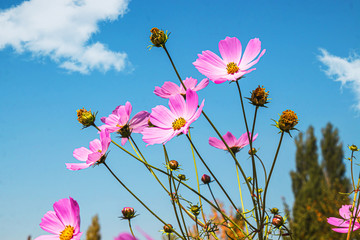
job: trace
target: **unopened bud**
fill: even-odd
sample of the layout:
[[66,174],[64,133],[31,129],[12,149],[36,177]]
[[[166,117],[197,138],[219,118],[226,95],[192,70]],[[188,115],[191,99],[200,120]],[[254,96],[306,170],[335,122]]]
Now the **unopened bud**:
[[254,148],[253,148],[249,150],[248,153],[250,155],[255,155],[257,152],[258,151]]
[[356,145],[352,145],[348,147],[350,148],[349,149],[352,151],[359,151],[359,150]]
[[259,87],[252,91],[252,93],[251,98],[248,98],[253,105],[260,107],[265,107],[263,106],[267,103],[269,92],[267,92],[266,93],[265,88],[258,86]]
[[196,205],[192,205],[190,208],[190,211],[196,216],[198,216],[200,212],[200,207]]
[[211,177],[205,174],[201,177],[201,181],[205,184],[209,184],[211,181]]
[[168,224],[164,225],[163,229],[165,233],[172,233],[173,231],[173,226],[171,224]]
[[95,120],[95,118],[96,114],[93,114],[90,109],[90,111],[88,111],[85,108],[77,110],[78,121],[82,124],[84,128],[88,127],[94,124]]
[[153,44],[153,46],[158,47],[163,47],[167,41],[169,35],[162,30],[159,30],[159,29],[155,27],[150,30],[151,34],[150,37],[150,39]]
[[278,208],[273,208],[270,210],[272,214],[278,214],[279,210]]
[[135,212],[133,208],[131,207],[125,207],[125,209],[124,207],[122,211],[123,217],[121,218],[126,219],[130,219],[135,217]]
[[176,160],[172,160],[168,162],[170,163],[168,164],[170,169],[173,170],[179,169],[178,168],[179,164],[178,163]]
[[278,228],[282,226],[284,223],[283,217],[280,215],[275,215],[273,218],[272,223],[274,226]]
[[251,182],[252,181],[252,177],[247,177],[247,180],[246,178],[247,182]]
[[179,174],[178,177],[180,180],[185,181],[186,180],[186,176],[183,174]]
[[276,127],[278,127],[281,131],[289,133],[289,131],[294,129],[295,125],[299,124],[298,123],[298,118],[295,112],[291,110],[286,110],[285,112],[284,110],[278,122],[276,122]]

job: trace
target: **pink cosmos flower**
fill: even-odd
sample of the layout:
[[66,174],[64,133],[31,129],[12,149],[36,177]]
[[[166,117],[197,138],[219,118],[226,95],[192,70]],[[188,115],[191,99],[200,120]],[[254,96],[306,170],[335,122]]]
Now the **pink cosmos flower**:
[[[208,50],[202,52],[202,54],[198,54],[198,58],[193,64],[202,74],[206,76],[212,81],[217,84],[222,83],[226,81],[233,81],[237,80],[245,74],[250,72],[256,69],[256,68],[249,69],[258,62],[261,56],[266,52],[265,48],[260,54],[261,46],[261,41],[257,38],[251,39],[248,44],[242,57],[241,58],[242,51],[242,47],[240,41],[235,37],[231,38],[226,36],[225,40],[221,40],[219,43],[219,49],[222,59],[218,56],[212,52]],[[257,55],[259,57],[256,59],[255,59]]]
[[337,218],[333,217],[327,218],[327,222],[332,225],[337,227],[339,228],[332,228],[333,231],[341,233],[347,233],[349,228],[350,221],[351,217],[353,220],[355,215],[355,221],[353,221],[351,225],[353,225],[354,223],[353,231],[359,230],[360,226],[359,220],[360,215],[360,211],[358,209],[357,214],[355,209],[351,212],[352,205],[344,205],[339,209],[339,213],[342,218]]
[[65,198],[58,201],[54,203],[53,207],[54,211],[48,211],[41,220],[40,227],[44,230],[54,235],[43,235],[36,238],[35,240],[54,240],[58,239],[67,240],[79,240],[82,234],[80,231],[80,212],[78,203],[73,199],[70,196],[69,199]]
[[130,115],[132,110],[132,106],[130,102],[126,102],[126,104],[118,106],[108,117],[102,117],[101,120],[105,125],[100,126],[100,129],[108,129],[109,132],[117,132],[122,136],[121,144],[123,145],[126,143],[132,132],[136,133],[140,133],[148,124],[148,117],[151,114],[145,111],[138,112],[130,121]]
[[134,237],[129,233],[121,233],[119,236],[114,238],[114,240],[138,240]]
[[149,145],[156,144],[165,143],[174,137],[182,133],[186,135],[190,126],[194,121],[198,119],[202,111],[204,104],[204,99],[198,109],[198,96],[195,92],[190,89],[186,90],[186,103],[183,96],[179,95],[173,96],[169,98],[169,103],[170,110],[164,106],[159,105],[152,109],[152,113],[150,115],[150,122],[156,127],[149,127],[144,129],[142,133],[143,135],[143,141]]
[[[243,148],[248,145],[249,145],[249,142],[247,133],[242,134],[240,138],[238,140],[231,132],[227,132],[226,134],[222,136],[225,141],[228,145],[231,150],[232,150],[234,154],[238,152]],[[227,150],[226,146],[225,145],[222,140],[218,139],[214,137],[210,137],[209,140],[209,144],[214,147],[225,150]],[[254,142],[258,135],[257,133],[254,137],[253,135],[253,140]],[[249,131],[250,137],[251,139],[251,134]]]
[[72,170],[78,170],[90,167],[91,166],[100,160],[101,160],[107,156],[105,155],[107,151],[111,141],[110,134],[106,128],[105,130],[101,131],[100,134],[100,140],[96,139],[90,142],[89,146],[90,150],[84,147],[78,148],[74,150],[73,155],[75,158],[79,160],[85,162],[83,163],[66,163],[66,165],[67,169]]
[[[184,96],[186,93],[186,91],[182,85],[181,83],[180,86],[179,86],[172,82],[165,82],[161,88],[156,86],[154,92],[157,96],[164,98],[169,98],[176,95],[180,94]],[[186,78],[183,82],[187,89],[190,89],[196,92],[196,91],[200,90],[204,88],[209,84],[209,80],[207,79],[203,79],[196,87],[197,81],[198,80],[191,77],[190,78]]]

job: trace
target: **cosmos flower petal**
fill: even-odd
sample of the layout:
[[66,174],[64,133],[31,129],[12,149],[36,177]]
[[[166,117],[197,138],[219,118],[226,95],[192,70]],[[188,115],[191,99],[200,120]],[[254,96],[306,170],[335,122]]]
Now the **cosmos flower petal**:
[[[184,115],[186,111],[186,104],[184,98],[180,95],[174,95],[176,96],[172,96],[169,100],[169,106],[171,111],[176,117],[177,118],[184,116]],[[190,89],[189,91],[191,91]]]
[[65,226],[60,220],[54,211],[48,211],[41,220],[40,226],[43,230],[53,234],[58,234],[62,231],[64,230]]
[[88,157],[88,155],[92,153],[93,152],[88,149],[84,147],[80,147],[82,148],[78,148],[73,151],[73,156],[78,160],[82,161],[86,161]]
[[[240,138],[236,141],[236,145],[240,147],[241,148],[245,147],[245,146],[249,145],[248,133],[247,135],[247,133],[243,133],[245,134],[242,134]],[[253,136],[253,142],[255,141],[258,135],[259,134],[257,134]],[[251,134],[249,131],[249,134],[249,135],[251,139]]]
[[327,217],[327,221],[328,223],[337,227],[348,227],[349,225],[349,221],[347,221],[343,219],[333,217],[329,217],[328,219]]
[[238,65],[240,61],[242,52],[242,47],[240,41],[235,37],[229,38],[231,37],[226,37],[225,40],[221,40],[219,43],[219,50],[222,57],[225,62],[228,63],[233,62]]
[[[344,228],[332,228],[333,231],[340,233],[348,233],[348,227]],[[360,228],[356,226],[355,225],[353,231],[355,231]]]
[[[189,77],[187,78],[183,81],[183,82],[187,89],[189,89],[193,90],[195,87],[197,83],[197,79],[191,78],[193,77]],[[181,86],[182,88],[182,85]]]
[[78,233],[78,234],[75,235],[77,236],[72,236],[74,237],[70,240],[80,240],[82,235],[82,233]]
[[121,145],[124,146],[128,140],[129,139],[125,137],[121,139]]
[[339,210],[339,212],[340,216],[347,220],[351,218],[351,214],[350,210],[352,207],[352,205],[342,205],[342,206]]
[[152,112],[150,116],[150,122],[154,125],[163,128],[171,128],[172,126],[173,121],[177,118],[176,117],[169,109],[164,106],[160,105],[159,105],[152,109]]
[[106,129],[104,129],[104,130],[100,132],[100,137],[101,147],[102,153],[105,153],[107,151],[111,141],[110,134],[108,130]]
[[122,233],[117,237],[113,239],[116,240],[137,240],[137,239],[133,237],[130,233]]
[[34,239],[37,240],[59,240],[59,235],[42,235],[36,238]]
[[91,154],[89,154],[88,159],[86,162],[88,164],[92,165],[98,161],[99,161],[103,154],[99,152],[94,152]]
[[249,68],[250,67],[246,67],[250,62],[254,60],[256,56],[260,53],[261,47],[261,41],[257,38],[253,38],[255,39],[251,39],[247,45],[243,56],[239,65],[240,69],[245,70]]
[[225,145],[222,141],[223,140],[218,139],[214,137],[209,137],[209,144],[214,147],[217,148],[225,150],[227,149]]
[[236,142],[237,140],[235,136],[230,132],[227,132],[223,137],[223,138],[229,147],[233,147],[236,146]]
[[150,128],[145,128],[142,133],[143,135],[143,141],[147,143],[148,143],[147,146],[149,145],[166,143],[168,141],[173,137],[174,137],[174,131],[171,129],[165,129],[154,127]]
[[91,164],[83,163],[64,163],[66,164],[66,168],[70,170],[74,170],[73,171],[84,169],[87,168],[91,166]]
[[189,89],[186,93],[186,112],[185,119],[188,119],[192,117],[195,113],[198,107],[198,95],[193,91]]
[[114,114],[111,114],[107,117],[103,117],[102,116],[101,121],[104,123],[108,125],[114,125],[118,124],[119,120],[119,116],[118,116]]
[[[71,198],[70,199],[64,198],[54,203],[53,207],[56,214],[60,220],[64,225],[65,226],[69,225],[75,227],[78,225],[77,221],[78,219],[79,211],[78,207],[76,208],[74,208],[77,204],[78,203]],[[76,203],[75,205],[74,202]]]
[[199,118],[202,112],[202,108],[203,110],[205,100],[203,100],[198,109],[190,119],[188,119],[188,125],[189,125],[195,121]]
[[209,83],[209,79],[206,78],[202,80],[197,86],[192,89],[194,91],[198,91],[206,87],[206,85],[207,87]]
[[180,94],[181,93],[180,88],[179,86],[172,82],[168,81],[169,82],[165,82],[161,88],[159,87],[155,87],[155,89],[154,93],[158,96],[164,98],[168,98],[174,95]]
[[97,152],[98,150],[102,150],[101,141],[99,139],[95,139],[89,143],[89,147],[92,152]]
[[148,121],[150,114],[150,113],[146,111],[142,111],[138,113],[130,120],[129,125],[131,126],[132,132],[139,133],[147,126],[148,126]]
[[130,113],[132,108],[130,103],[128,101],[124,107],[123,105],[119,106],[119,107],[116,114],[119,118],[118,125],[123,126],[129,121],[130,115],[128,113],[130,109]]

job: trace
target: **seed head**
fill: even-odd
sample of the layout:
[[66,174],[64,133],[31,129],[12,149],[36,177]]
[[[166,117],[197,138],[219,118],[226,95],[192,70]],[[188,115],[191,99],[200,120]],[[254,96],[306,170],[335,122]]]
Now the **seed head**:
[[167,42],[169,35],[168,33],[167,35],[167,30],[165,33],[163,30],[159,30],[159,29],[155,27],[150,30],[151,33],[150,38],[150,39],[153,45],[151,46],[160,47],[164,47],[166,42]]

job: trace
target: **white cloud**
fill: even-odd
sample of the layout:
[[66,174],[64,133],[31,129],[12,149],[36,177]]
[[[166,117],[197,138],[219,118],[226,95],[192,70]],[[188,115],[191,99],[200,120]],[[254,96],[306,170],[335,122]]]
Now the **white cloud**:
[[321,53],[317,58],[328,68],[324,71],[328,76],[336,81],[341,82],[341,87],[345,86],[348,87],[354,91],[357,103],[354,105],[356,109],[360,111],[360,57],[355,54],[347,58],[343,58],[329,54],[325,49],[320,49]]
[[59,66],[70,71],[77,71],[83,73],[87,73],[93,70],[107,71],[112,68],[118,71],[123,70],[127,61],[127,57],[126,53],[114,52],[110,50],[103,44],[99,42],[89,43],[89,40],[94,33],[98,32],[98,22],[103,21],[113,21],[127,12],[128,4],[129,0],[28,0],[17,6],[0,11],[0,51],[6,47],[13,47],[18,53],[30,52],[35,56],[48,57],[59,64]]

